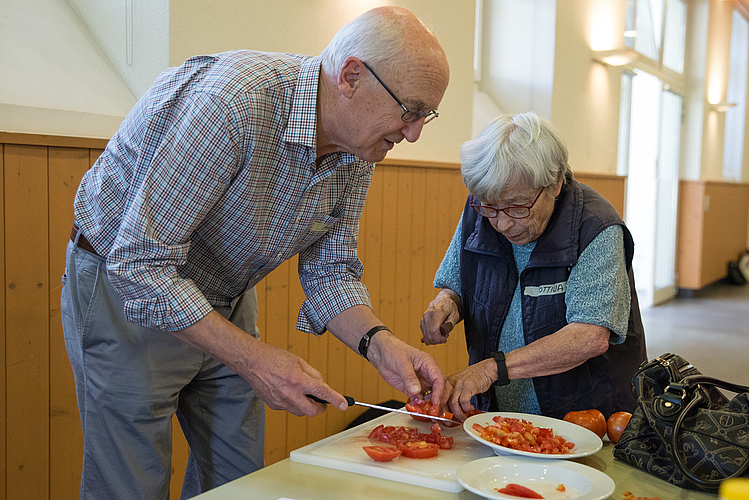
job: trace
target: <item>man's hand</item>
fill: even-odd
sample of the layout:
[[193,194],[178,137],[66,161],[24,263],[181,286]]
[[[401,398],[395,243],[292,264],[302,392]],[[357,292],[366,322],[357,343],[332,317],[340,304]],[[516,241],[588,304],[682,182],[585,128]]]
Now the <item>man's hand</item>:
[[456,293],[450,289],[444,288],[438,294],[433,301],[429,304],[428,308],[424,313],[420,323],[420,327],[423,335],[423,342],[427,345],[439,344],[447,342],[448,335],[453,326],[459,322],[461,318],[460,307],[460,299]]
[[217,312],[213,311],[196,323],[181,331],[173,332],[175,336],[222,362],[248,381],[263,402],[273,409],[284,410],[298,416],[313,416],[325,412],[325,405],[313,401],[306,396],[310,394],[326,401],[343,411],[349,407],[342,395],[328,386],[319,372],[299,357],[287,351],[262,342],[240,330]]
[[312,395],[329,402],[341,410],[346,410],[348,406],[343,396],[328,386],[319,371],[297,356],[287,351],[258,341],[252,352],[254,360],[249,364],[253,367],[245,372],[236,371],[247,380],[262,400],[272,409],[287,411],[298,416],[314,416],[325,410],[324,405],[312,401],[306,395]]
[[441,406],[445,404],[450,393],[450,387],[445,377],[432,357],[426,353],[407,344],[388,331],[383,331],[373,337],[369,347],[368,358],[386,382],[410,397],[414,397],[424,393],[431,388],[431,401]]

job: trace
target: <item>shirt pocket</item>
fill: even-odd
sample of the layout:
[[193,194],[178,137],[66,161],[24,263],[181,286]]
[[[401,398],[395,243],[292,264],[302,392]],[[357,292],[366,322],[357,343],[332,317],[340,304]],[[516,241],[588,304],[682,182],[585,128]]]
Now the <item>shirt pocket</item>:
[[298,253],[323,237],[340,221],[341,216],[333,216],[322,213],[316,215],[307,221],[304,228],[301,229],[301,233],[297,242],[294,253]]

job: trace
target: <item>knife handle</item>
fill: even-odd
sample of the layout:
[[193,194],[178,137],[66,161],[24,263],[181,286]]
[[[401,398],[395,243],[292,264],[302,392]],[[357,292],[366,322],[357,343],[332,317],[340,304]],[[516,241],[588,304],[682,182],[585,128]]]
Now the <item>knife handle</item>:
[[[313,395],[309,394],[305,395],[314,401],[322,404],[325,405],[329,404],[329,402]],[[348,396],[344,396],[347,402],[349,407],[354,406],[355,402],[354,398]]]

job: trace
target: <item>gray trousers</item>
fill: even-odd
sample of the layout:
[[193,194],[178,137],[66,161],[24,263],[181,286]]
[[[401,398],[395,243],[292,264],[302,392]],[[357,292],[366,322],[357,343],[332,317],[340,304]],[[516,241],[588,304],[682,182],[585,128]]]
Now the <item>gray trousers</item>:
[[[75,379],[78,403],[84,438],[84,452],[80,499],[168,499],[171,470],[172,438],[172,416],[176,413],[190,447],[190,454],[181,497],[188,498],[257,470],[263,466],[264,424],[264,405],[247,382],[221,363],[164,331],[149,329],[126,321],[123,314],[123,303],[109,282],[103,258],[79,248],[72,241],[68,246],[61,305],[65,342]],[[241,329],[257,336],[256,322],[258,313],[255,288],[246,291],[230,308],[215,309]]]

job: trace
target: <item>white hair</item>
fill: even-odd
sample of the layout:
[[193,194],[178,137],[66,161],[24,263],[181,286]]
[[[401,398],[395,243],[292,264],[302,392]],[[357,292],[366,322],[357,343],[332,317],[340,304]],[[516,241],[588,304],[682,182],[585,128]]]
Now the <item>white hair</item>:
[[413,22],[403,15],[384,15],[375,8],[361,15],[341,28],[322,52],[321,57],[323,70],[332,76],[339,72],[347,58],[353,56],[370,65],[378,72],[384,68],[383,73],[387,73],[391,67],[398,63],[397,56],[403,49]]
[[568,164],[568,151],[562,138],[550,122],[538,117],[535,113],[529,112],[523,114],[499,116],[486,126],[477,137],[464,143],[460,151],[463,182],[471,193],[483,202],[493,203],[499,201],[500,193],[507,187],[512,188],[521,183],[533,189],[550,188],[561,178],[564,184],[571,174],[571,170]]

